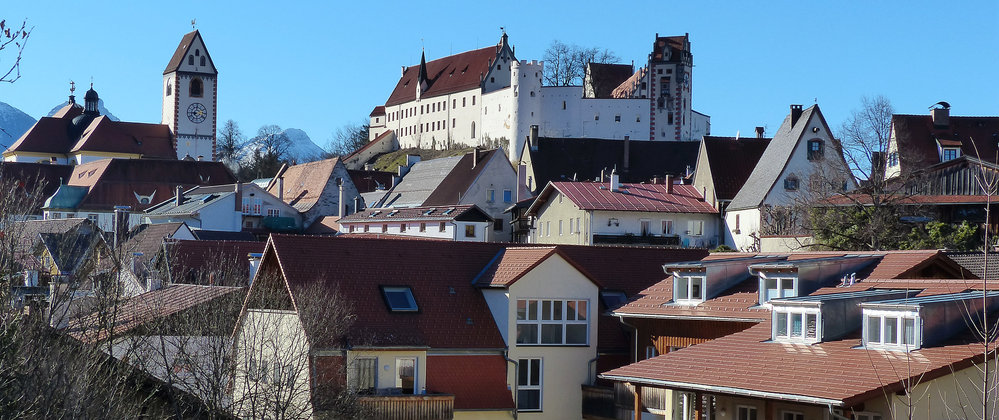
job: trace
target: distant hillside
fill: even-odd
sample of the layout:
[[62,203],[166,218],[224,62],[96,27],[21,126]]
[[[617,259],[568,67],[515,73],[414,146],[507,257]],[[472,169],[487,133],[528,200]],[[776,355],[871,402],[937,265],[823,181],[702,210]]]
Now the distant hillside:
[[[105,106],[103,99],[98,99],[98,110],[100,114],[106,116],[113,121],[120,121],[119,118],[112,114]],[[58,111],[70,103],[67,101],[58,105],[51,110],[46,116],[51,117]],[[82,108],[83,105],[84,104],[78,103]]]
[[465,148],[444,150],[422,149],[412,148],[406,149],[402,149],[381,155],[374,161],[374,169],[380,171],[388,171],[392,172],[396,171],[399,166],[405,165],[407,155],[420,155],[422,160],[428,160],[438,158],[464,155],[473,149],[472,147]]
[[[285,153],[285,158],[299,162],[305,162],[317,160],[324,154],[324,150],[314,143],[308,135],[303,130],[292,128],[288,128],[276,134],[276,136],[284,136],[288,141]],[[262,147],[265,141],[265,137],[256,137],[249,140],[243,148],[243,155],[242,160],[245,161],[252,159],[253,154]]]
[[26,132],[37,121],[22,111],[4,102],[0,102],[0,150],[5,150]]

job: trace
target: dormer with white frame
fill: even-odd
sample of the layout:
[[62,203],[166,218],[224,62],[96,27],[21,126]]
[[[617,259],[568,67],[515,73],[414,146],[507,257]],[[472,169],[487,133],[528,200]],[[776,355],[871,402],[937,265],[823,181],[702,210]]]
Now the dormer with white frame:
[[807,295],[841,277],[855,273],[881,258],[881,255],[849,255],[755,264],[748,267],[750,274],[758,277],[759,281],[758,304],[767,305],[771,299],[794,297]]
[[957,293],[914,297],[864,303],[860,305],[863,315],[863,348],[906,352],[913,351],[942,342],[969,328],[968,320],[978,320],[983,310],[991,312],[999,307],[999,291],[989,291],[983,298],[983,291],[968,291]]
[[936,141],[937,148],[941,163],[956,159],[961,156],[961,149],[962,143],[958,140],[949,140],[937,138]]
[[693,261],[667,264],[663,266],[664,272],[673,277],[673,296],[672,303],[679,305],[697,305],[720,294],[726,290],[746,280],[746,270],[750,265],[769,262],[776,262],[784,260],[787,256],[759,256],[701,261]]
[[872,289],[868,290],[844,292],[771,300],[772,314],[771,320],[772,328],[772,337],[773,342],[811,344],[838,339],[855,330],[862,317],[859,304],[868,301],[904,298],[913,296],[919,291],[907,290]]

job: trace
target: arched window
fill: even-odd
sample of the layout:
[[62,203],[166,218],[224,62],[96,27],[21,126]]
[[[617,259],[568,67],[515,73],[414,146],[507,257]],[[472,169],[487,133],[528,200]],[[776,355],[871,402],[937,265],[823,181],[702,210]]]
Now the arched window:
[[193,78],[190,84],[189,93],[191,97],[203,97],[203,81],[199,78]]
[[201,56],[200,59],[200,66],[205,66],[206,64],[206,58],[205,56]]
[[170,82],[169,81],[166,87],[166,91],[165,95],[167,96],[171,96],[172,94],[172,83]]
[[194,59],[193,55],[189,55],[188,60],[188,64],[190,65],[194,65]]
[[471,122],[471,131],[470,129],[471,136],[469,137],[474,138],[475,138],[476,134],[475,129],[475,121]]

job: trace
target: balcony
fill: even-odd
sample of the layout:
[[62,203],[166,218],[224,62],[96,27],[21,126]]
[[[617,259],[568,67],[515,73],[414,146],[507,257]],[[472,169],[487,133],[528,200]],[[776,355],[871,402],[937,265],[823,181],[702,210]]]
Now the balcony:
[[452,419],[454,415],[454,396],[447,394],[433,394],[431,395],[395,395],[363,396],[359,397],[359,402],[366,412],[366,418],[384,420],[439,420]]
[[680,246],[680,237],[675,235],[671,236],[633,235],[635,234],[612,235],[610,234],[593,234],[593,244],[619,244],[661,246]]

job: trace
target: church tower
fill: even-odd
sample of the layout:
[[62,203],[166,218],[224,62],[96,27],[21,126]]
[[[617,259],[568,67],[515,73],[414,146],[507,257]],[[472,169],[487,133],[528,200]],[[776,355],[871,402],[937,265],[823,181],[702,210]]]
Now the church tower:
[[175,137],[175,147],[178,159],[216,160],[217,100],[217,70],[204,43],[199,31],[196,30],[185,35],[166,68],[163,75],[163,89],[162,123],[169,126]]

